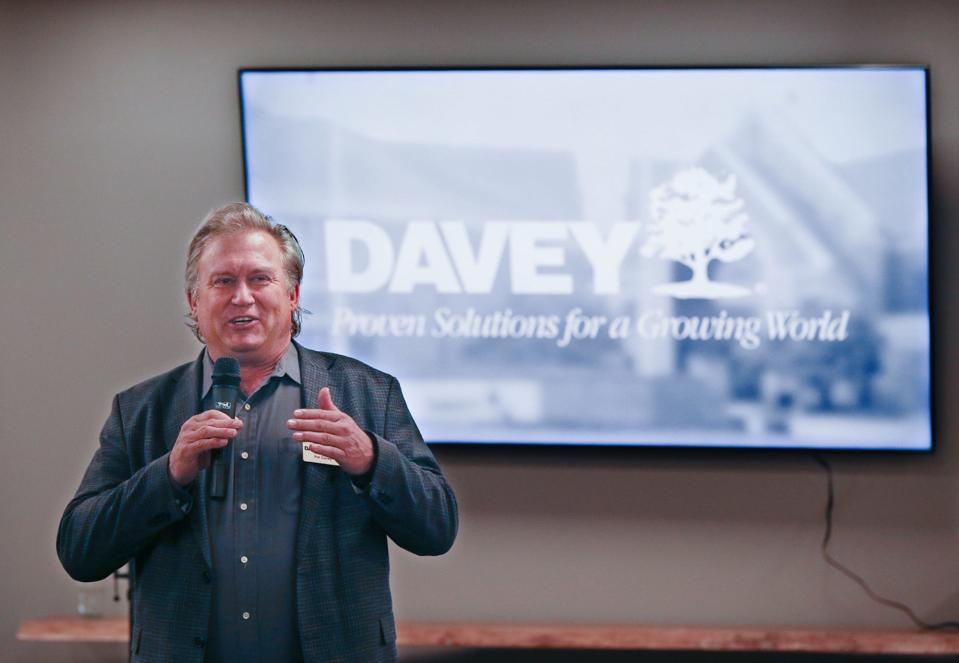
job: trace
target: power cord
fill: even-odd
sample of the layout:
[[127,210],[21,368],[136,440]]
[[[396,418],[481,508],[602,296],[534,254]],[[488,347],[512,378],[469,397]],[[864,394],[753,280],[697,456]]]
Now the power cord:
[[825,530],[821,546],[822,556],[828,564],[853,581],[872,599],[876,602],[906,614],[916,627],[923,630],[959,630],[959,622],[951,621],[932,623],[920,619],[910,607],[903,603],[878,595],[862,577],[837,560],[829,553],[828,548],[832,533],[832,519],[834,504],[834,481],[832,467],[818,452],[813,454],[815,461],[827,472],[827,500],[825,514]]

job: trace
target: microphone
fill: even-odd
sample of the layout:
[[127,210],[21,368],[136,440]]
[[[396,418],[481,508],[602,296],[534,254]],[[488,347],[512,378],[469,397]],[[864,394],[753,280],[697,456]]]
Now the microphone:
[[[212,376],[212,387],[213,409],[224,413],[233,418],[236,412],[236,400],[239,394],[240,368],[238,360],[232,357],[221,357],[215,361]],[[226,452],[230,449],[229,441],[226,447],[212,450],[212,457],[209,490],[209,496],[214,499],[225,499],[229,476],[230,462]]]

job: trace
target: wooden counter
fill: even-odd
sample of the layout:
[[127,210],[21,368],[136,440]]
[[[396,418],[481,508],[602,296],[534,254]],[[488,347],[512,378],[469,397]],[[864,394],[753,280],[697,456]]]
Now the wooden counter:
[[16,639],[25,641],[103,643],[120,643],[129,641],[129,626],[127,617],[118,618],[111,617],[93,618],[71,617],[47,617],[21,622],[17,631]]
[[[478,622],[462,623],[405,622],[397,624],[398,646],[441,646],[483,648],[529,648],[562,649],[691,651],[783,652],[913,655],[959,655],[959,633],[879,630],[823,630],[758,627],[754,628],[717,628],[506,624]],[[121,643],[128,641],[128,626],[126,618],[49,617],[22,622],[17,633],[17,640],[54,642]]]

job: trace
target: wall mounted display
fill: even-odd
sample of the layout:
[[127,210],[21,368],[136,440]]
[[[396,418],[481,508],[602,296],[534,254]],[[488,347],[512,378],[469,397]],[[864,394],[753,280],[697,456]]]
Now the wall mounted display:
[[307,346],[351,355],[396,375],[428,443],[801,448],[928,451],[932,448],[928,260],[928,70],[918,66],[859,67],[347,70],[242,70],[239,77],[248,200],[298,235],[308,258],[301,302],[309,311],[301,339]]

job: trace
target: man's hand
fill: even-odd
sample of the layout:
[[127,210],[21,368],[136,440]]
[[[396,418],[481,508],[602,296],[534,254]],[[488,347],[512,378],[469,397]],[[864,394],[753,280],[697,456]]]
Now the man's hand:
[[288,420],[287,427],[295,431],[292,438],[300,442],[308,442],[311,451],[337,461],[346,474],[359,477],[369,471],[375,458],[372,440],[355,422],[352,418],[338,409],[332,402],[329,388],[325,387],[320,390],[317,401],[319,409],[299,409],[294,412],[294,419]]
[[221,411],[209,410],[192,417],[183,424],[169,457],[169,472],[172,479],[179,485],[185,487],[194,481],[200,470],[208,467],[210,460],[210,450],[225,447],[243,425],[239,419],[232,419]]

